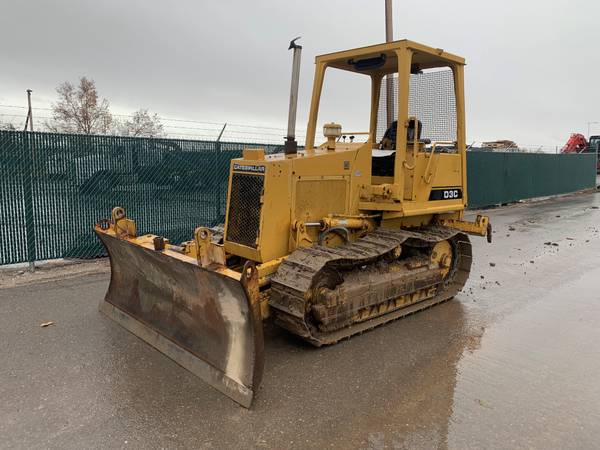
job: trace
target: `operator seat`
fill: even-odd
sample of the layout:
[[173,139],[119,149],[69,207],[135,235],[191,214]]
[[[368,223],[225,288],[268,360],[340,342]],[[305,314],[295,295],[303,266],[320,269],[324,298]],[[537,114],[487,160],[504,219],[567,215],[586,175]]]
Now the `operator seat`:
[[[397,119],[390,124],[390,125],[386,131],[378,147],[383,150],[395,150],[396,146],[397,124]],[[407,130],[407,139],[408,143],[414,142],[415,125],[415,121],[411,120],[409,123]],[[418,126],[418,133],[417,140],[421,141],[422,124],[420,120],[417,120]]]
[[[394,167],[397,131],[397,121],[393,121],[386,131],[379,145],[379,150],[372,150],[372,176],[376,176],[389,177],[394,175]],[[410,145],[414,140],[415,134],[415,121],[411,120],[407,128],[407,141]],[[422,143],[426,144],[432,142],[428,139],[421,140],[422,124],[420,120],[417,120],[418,128],[417,140]]]

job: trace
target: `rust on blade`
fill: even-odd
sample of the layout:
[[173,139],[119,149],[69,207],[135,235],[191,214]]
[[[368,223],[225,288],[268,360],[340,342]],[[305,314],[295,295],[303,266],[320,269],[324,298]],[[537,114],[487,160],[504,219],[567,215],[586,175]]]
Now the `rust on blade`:
[[249,264],[241,274],[221,266],[201,268],[195,259],[167,249],[156,250],[154,237],[120,238],[110,231],[96,226],[96,232],[106,248],[111,261],[111,282],[105,298],[100,307],[101,311],[133,333],[243,406],[249,407],[261,381],[264,364],[262,325],[257,295],[258,277],[255,267]]

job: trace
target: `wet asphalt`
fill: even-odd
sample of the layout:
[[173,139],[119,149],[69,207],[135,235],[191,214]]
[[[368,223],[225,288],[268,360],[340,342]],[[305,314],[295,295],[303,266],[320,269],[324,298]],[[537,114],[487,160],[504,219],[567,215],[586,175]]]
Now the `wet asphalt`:
[[[493,245],[474,237],[474,266],[467,287],[453,300],[330,347],[315,349],[267,323],[266,328],[266,366],[262,386],[251,410],[243,409],[100,314],[96,309],[108,286],[108,274],[100,273],[0,289],[0,448],[191,448],[222,449],[245,448],[364,448],[506,449],[510,448],[575,449],[599,448],[600,430],[600,194],[591,193],[488,210],[495,229]],[[54,325],[42,329],[40,322],[53,321]]]

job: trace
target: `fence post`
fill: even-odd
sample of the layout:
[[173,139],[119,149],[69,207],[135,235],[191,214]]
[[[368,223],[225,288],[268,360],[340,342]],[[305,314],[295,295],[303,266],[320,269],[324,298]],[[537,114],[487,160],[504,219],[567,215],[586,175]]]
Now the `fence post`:
[[36,233],[34,219],[33,192],[34,174],[34,161],[33,154],[32,133],[25,131],[23,135],[21,150],[23,152],[25,164],[24,173],[22,178],[24,195],[25,217],[26,240],[27,254],[27,259],[29,263],[29,270],[33,272],[35,270],[36,252]]
[[221,139],[227,125],[225,122],[216,140],[216,150],[219,151],[221,150],[221,144],[220,146]]
[[[217,179],[212,185],[213,187],[212,197],[214,198],[215,212],[213,221],[220,220],[221,202],[221,194],[220,189],[221,185]],[[224,123],[224,124],[215,142],[214,148],[213,161],[218,162],[219,166],[221,164],[222,154],[221,139],[228,123]],[[216,222],[215,225],[219,225]]]

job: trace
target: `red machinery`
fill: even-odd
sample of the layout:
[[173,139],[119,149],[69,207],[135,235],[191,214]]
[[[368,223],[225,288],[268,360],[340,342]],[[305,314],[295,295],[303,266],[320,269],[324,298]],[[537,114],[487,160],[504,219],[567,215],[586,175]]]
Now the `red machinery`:
[[585,151],[588,147],[588,143],[585,137],[581,134],[577,133],[573,133],[570,137],[565,145],[561,148],[561,153],[580,153]]
[[[596,135],[590,137],[588,142],[583,134],[573,133],[570,137],[565,145],[561,148],[561,153],[595,153],[600,154],[600,136]],[[600,156],[599,156],[596,163],[597,173],[600,173]]]

